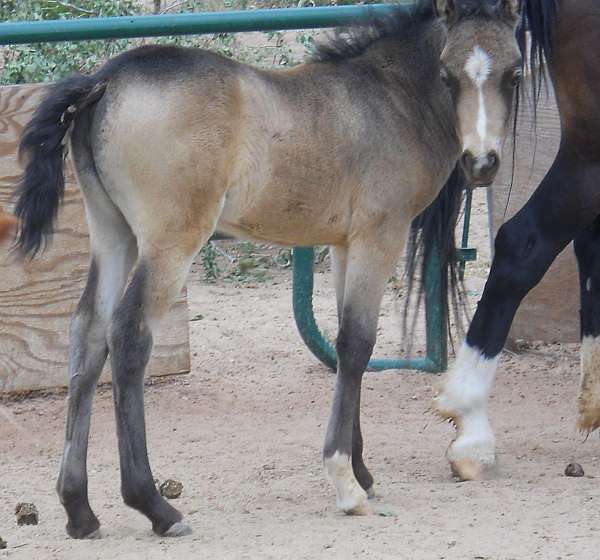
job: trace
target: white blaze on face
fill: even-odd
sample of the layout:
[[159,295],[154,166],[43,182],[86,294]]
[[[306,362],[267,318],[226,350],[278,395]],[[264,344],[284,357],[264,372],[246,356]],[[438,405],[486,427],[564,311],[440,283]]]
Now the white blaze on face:
[[485,152],[485,144],[487,133],[487,115],[483,90],[484,85],[491,72],[492,66],[492,58],[483,50],[479,46],[475,46],[465,65],[465,72],[472,81],[477,89],[478,99],[477,133],[480,139],[481,145],[481,152]]

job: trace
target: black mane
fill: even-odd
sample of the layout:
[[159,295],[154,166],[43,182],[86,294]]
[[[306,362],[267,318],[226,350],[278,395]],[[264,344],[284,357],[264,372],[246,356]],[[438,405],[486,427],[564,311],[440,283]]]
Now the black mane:
[[433,10],[433,0],[419,0],[415,3],[407,5],[397,5],[390,8],[389,14],[383,15],[372,14],[350,26],[335,28],[333,32],[327,36],[326,40],[315,45],[310,55],[310,60],[314,62],[328,62],[351,58],[361,55],[370,46],[381,39],[392,37],[401,37],[408,36],[409,32],[432,20],[435,16]]
[[[355,57],[364,53],[373,43],[386,38],[397,38],[408,42],[414,40],[423,25],[429,23],[436,17],[433,7],[433,0],[419,0],[411,4],[399,4],[390,7],[390,12],[385,15],[378,15],[372,14],[350,26],[335,28],[333,32],[327,36],[326,40],[315,45],[309,57],[312,62],[332,62]],[[461,0],[457,7],[457,19],[462,19],[476,17],[494,17],[498,15],[495,11],[496,0]],[[535,3],[552,1],[556,0],[534,0]],[[447,22],[452,27],[453,21]]]

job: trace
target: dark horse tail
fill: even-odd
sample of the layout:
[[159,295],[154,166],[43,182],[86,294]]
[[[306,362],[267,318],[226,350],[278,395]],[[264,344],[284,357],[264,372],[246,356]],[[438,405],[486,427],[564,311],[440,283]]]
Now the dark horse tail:
[[[546,69],[547,61],[552,58],[554,43],[554,34],[558,13],[558,0],[526,0],[523,2],[521,23],[517,31],[517,37],[520,49],[526,60],[528,57],[528,69],[531,75],[532,95],[535,108],[546,79]],[[529,52],[527,52],[527,40],[529,34]]]
[[451,312],[456,324],[460,329],[466,309],[463,286],[459,278],[458,269],[459,262],[455,239],[455,231],[464,194],[469,185],[458,162],[450,176],[434,201],[419,215],[412,222],[407,243],[404,279],[404,299],[402,325],[403,336],[410,346],[412,339],[412,333],[415,321],[423,300],[427,280],[428,264],[436,251],[439,265],[439,278],[441,283],[442,305],[441,310],[450,322]]
[[64,156],[69,133],[77,115],[84,109],[100,98],[104,91],[105,83],[99,73],[93,76],[74,75],[64,79],[52,86],[29,122],[24,128],[19,145],[19,158],[26,163],[25,171],[18,182],[15,193],[17,197],[15,213],[19,220],[19,226],[15,247],[21,254],[32,258],[46,247],[48,238],[52,235],[57,213],[64,194]]

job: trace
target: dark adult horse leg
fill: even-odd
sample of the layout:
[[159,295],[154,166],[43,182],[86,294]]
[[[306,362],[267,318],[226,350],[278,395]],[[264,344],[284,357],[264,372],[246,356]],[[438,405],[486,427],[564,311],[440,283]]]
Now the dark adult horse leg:
[[592,222],[600,212],[600,164],[582,160],[563,146],[550,170],[527,204],[510,220],[500,228],[495,243],[495,253],[489,277],[463,345],[441,391],[433,403],[439,415],[454,420],[458,433],[447,452],[454,474],[463,479],[478,478],[482,465],[494,462],[494,437],[488,421],[486,409],[500,353],[505,343],[514,316],[523,298],[540,280],[557,255]]
[[[594,286],[592,253],[597,242],[593,222],[600,213],[600,69],[596,54],[600,45],[600,29],[596,23],[600,17],[600,5],[592,0],[527,0],[526,13],[534,44],[542,50],[548,59],[560,113],[562,139],[558,155],[547,175],[525,206],[500,229],[496,239],[494,260],[486,286],[464,343],[433,405],[440,416],[454,420],[458,434],[448,449],[447,456],[456,475],[463,479],[478,478],[483,466],[494,462],[494,436],[488,421],[486,408],[501,351],[506,340],[514,315],[524,296],[537,284],[560,251],[572,240],[576,239],[584,286]],[[582,300],[582,313],[585,335],[593,322],[586,319],[594,314],[593,292],[589,298],[585,293]],[[592,391],[579,399],[586,412],[597,409],[599,400]],[[590,420],[582,413],[579,424],[584,429],[593,429],[597,425],[593,411]],[[588,368],[590,383],[598,367],[584,358],[584,368]]]
[[600,216],[575,239],[575,251],[579,268],[580,288],[581,352],[581,386],[578,400],[579,416],[577,423],[579,430],[586,433],[594,430],[600,427],[600,255]]

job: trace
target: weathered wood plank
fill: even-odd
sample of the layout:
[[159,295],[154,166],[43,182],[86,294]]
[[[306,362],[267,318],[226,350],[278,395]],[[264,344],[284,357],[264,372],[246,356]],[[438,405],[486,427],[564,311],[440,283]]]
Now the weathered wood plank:
[[[549,98],[542,98],[538,111],[537,129],[533,130],[533,114],[530,106],[522,106],[517,137],[514,181],[506,215],[505,211],[511,180],[512,142],[508,142],[504,149],[503,165],[493,187],[494,225],[496,231],[500,226],[520,209],[537,187],[554,160],[560,140],[560,122],[553,95],[551,91]],[[559,256],[538,286],[531,291],[522,304],[515,318],[510,337],[531,340],[574,342],[579,340],[579,293],[576,261],[570,244]]]
[[[70,316],[84,287],[89,258],[88,237],[81,194],[75,183],[72,167],[68,165],[65,204],[60,211],[56,234],[49,250],[41,257],[29,263],[20,263],[5,255],[5,248],[1,248],[0,267],[0,393],[65,386],[67,378],[68,328]],[[45,86],[14,86],[0,88],[0,205],[7,209],[11,208],[12,184],[21,171],[16,158],[16,149],[20,132],[39,102]],[[188,314],[185,290],[166,318],[155,338],[156,343],[149,371],[152,376],[188,372],[190,368]],[[103,375],[103,380],[109,380],[108,365]]]

